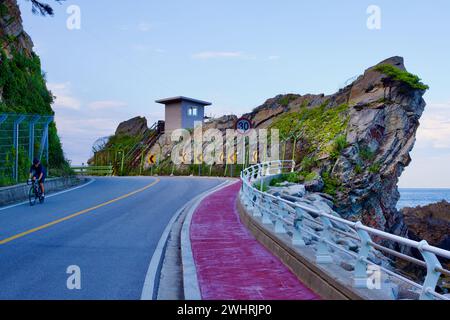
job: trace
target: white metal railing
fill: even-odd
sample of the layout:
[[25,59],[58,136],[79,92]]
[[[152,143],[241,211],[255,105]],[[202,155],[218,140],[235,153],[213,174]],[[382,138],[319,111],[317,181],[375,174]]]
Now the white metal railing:
[[[368,265],[377,265],[369,257],[371,250],[381,251],[426,268],[427,272],[424,282],[420,284],[405,277],[398,272],[381,266],[377,266],[390,276],[405,282],[419,290],[419,298],[425,300],[450,300],[445,296],[436,292],[436,287],[442,273],[450,277],[450,271],[443,268],[437,257],[450,259],[450,251],[429,245],[425,240],[418,242],[363,225],[361,222],[353,222],[334,215],[332,211],[326,212],[306,204],[294,202],[287,199],[275,196],[264,191],[265,178],[278,175],[284,172],[294,172],[295,161],[279,161],[267,162],[251,166],[241,172],[242,187],[241,195],[245,205],[252,208],[253,216],[261,218],[263,224],[274,224],[274,232],[280,234],[289,234],[292,240],[292,244],[299,247],[304,247],[306,236],[317,241],[316,251],[316,263],[321,264],[332,263],[331,247],[347,254],[355,259],[353,274],[353,284],[355,288],[367,288]],[[372,241],[371,235],[403,246],[418,249],[424,260],[417,259],[409,255],[395,251]],[[344,237],[357,241],[358,249],[353,251],[338,243]],[[306,223],[317,225],[316,230],[307,226]]]

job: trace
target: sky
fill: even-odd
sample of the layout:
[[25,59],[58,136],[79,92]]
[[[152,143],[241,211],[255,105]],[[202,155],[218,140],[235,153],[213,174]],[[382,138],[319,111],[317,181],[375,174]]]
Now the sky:
[[[207,110],[207,115],[242,114],[260,105],[267,99],[283,93],[319,93],[332,94],[366,69],[391,56],[403,55],[408,71],[419,75],[430,88],[425,97],[427,104],[417,135],[416,145],[411,155],[413,161],[401,178],[399,187],[450,187],[450,92],[449,88],[450,62],[449,22],[450,0],[423,1],[353,0],[340,1],[322,0],[245,0],[212,1],[208,0],[135,0],[131,1],[91,0],[66,1],[59,5],[51,0],[44,0],[54,5],[55,17],[44,17],[31,14],[31,4],[25,0],[18,0],[22,11],[25,29],[32,37],[51,91],[57,97],[54,106],[57,125],[66,155],[75,164],[81,164],[89,158],[93,144],[98,138],[112,135],[119,123],[136,116],[146,116],[149,125],[164,117],[164,106],[154,103],[157,99],[182,95],[214,102]],[[380,9],[380,28],[369,28],[367,23],[374,15],[367,10],[373,4]],[[80,13],[80,28],[73,28],[74,16],[73,5]]]

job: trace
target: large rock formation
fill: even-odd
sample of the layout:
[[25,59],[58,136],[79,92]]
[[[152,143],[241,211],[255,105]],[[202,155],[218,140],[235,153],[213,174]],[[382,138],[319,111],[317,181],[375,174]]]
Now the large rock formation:
[[136,117],[129,120],[120,123],[115,133],[115,135],[121,135],[142,136],[148,129],[147,121],[145,117]]
[[427,87],[416,77],[406,72],[402,57],[392,57],[369,69],[351,84],[333,95],[309,95],[301,96],[292,94],[275,97],[245,116],[255,121],[256,127],[278,128],[286,146],[282,158],[291,158],[294,135],[299,137],[295,146],[295,159],[299,164],[298,169],[304,176],[312,172],[317,173],[317,178],[325,182],[324,190],[335,197],[336,208],[341,215],[352,220],[361,220],[365,224],[403,236],[408,232],[400,212],[395,208],[400,195],[397,189],[398,178],[411,160],[409,154],[413,147],[420,117],[424,111],[425,103],[422,97]]
[[[343,217],[354,220],[361,220],[364,224],[399,235],[407,236],[407,229],[401,213],[397,211],[396,204],[399,198],[397,187],[398,179],[405,168],[411,161],[409,154],[413,147],[420,117],[424,111],[425,103],[422,97],[427,88],[418,77],[407,72],[401,57],[392,57],[367,70],[351,84],[332,95],[302,95],[294,94],[280,95],[270,99],[244,116],[251,120],[256,128],[279,129],[281,139],[281,159],[291,159],[293,155],[297,165],[299,181],[303,180],[309,191],[326,193],[334,198],[335,208]],[[215,128],[222,130],[234,128],[237,116],[226,116],[206,122],[204,129]],[[166,155],[167,161],[162,160],[160,164],[172,168],[170,163],[171,141],[165,135],[150,153]]]

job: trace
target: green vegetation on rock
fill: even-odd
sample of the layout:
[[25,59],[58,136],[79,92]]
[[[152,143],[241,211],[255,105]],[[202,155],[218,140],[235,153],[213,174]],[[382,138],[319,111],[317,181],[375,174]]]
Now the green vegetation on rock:
[[[8,58],[5,52],[0,49],[0,85],[2,101],[0,104],[0,112],[49,115],[54,114],[51,105],[53,101],[53,96],[47,89],[45,79],[42,73],[40,60],[38,56],[34,54],[30,57],[17,52],[12,52],[12,58]],[[55,123],[51,123],[49,127],[49,163],[45,163],[50,169],[49,175],[60,176],[71,174],[70,167],[64,156],[60,140],[58,136]],[[28,168],[30,164],[30,159],[28,159],[28,152],[19,150],[19,173],[28,172]],[[8,159],[12,159],[14,150],[4,150]],[[2,181],[3,185],[11,184],[11,181]],[[4,40],[0,40],[0,45],[3,46]],[[19,176],[20,180],[23,181],[25,177]]]
[[393,80],[401,82],[407,85],[413,89],[424,90],[428,90],[429,86],[423,83],[418,76],[398,68],[389,64],[382,64],[375,67],[375,70],[379,72],[384,74]]
[[304,105],[300,108],[299,112],[286,113],[275,120],[269,129],[278,129],[280,132],[280,136],[288,137],[294,135],[300,134],[301,139],[306,140],[309,148],[307,153],[313,153],[318,154],[331,152],[333,147],[333,142],[337,137],[345,132],[348,122],[348,117],[346,113],[348,109],[348,105],[344,104],[334,107],[329,107],[328,102],[316,107],[308,108]]
[[333,177],[330,173],[326,172],[322,174],[322,178],[324,182],[324,187],[323,192],[328,194],[332,196],[336,196],[338,190],[339,190],[341,186],[341,182],[337,179]]

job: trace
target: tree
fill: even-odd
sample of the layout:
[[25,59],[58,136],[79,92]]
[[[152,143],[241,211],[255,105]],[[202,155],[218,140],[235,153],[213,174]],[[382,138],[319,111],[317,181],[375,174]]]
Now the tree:
[[[54,11],[52,7],[50,5],[39,0],[28,0],[26,1],[31,1],[32,7],[32,12],[35,14],[39,14],[43,16],[48,16],[46,15],[52,16],[54,15]],[[59,3],[66,0],[53,0]]]

